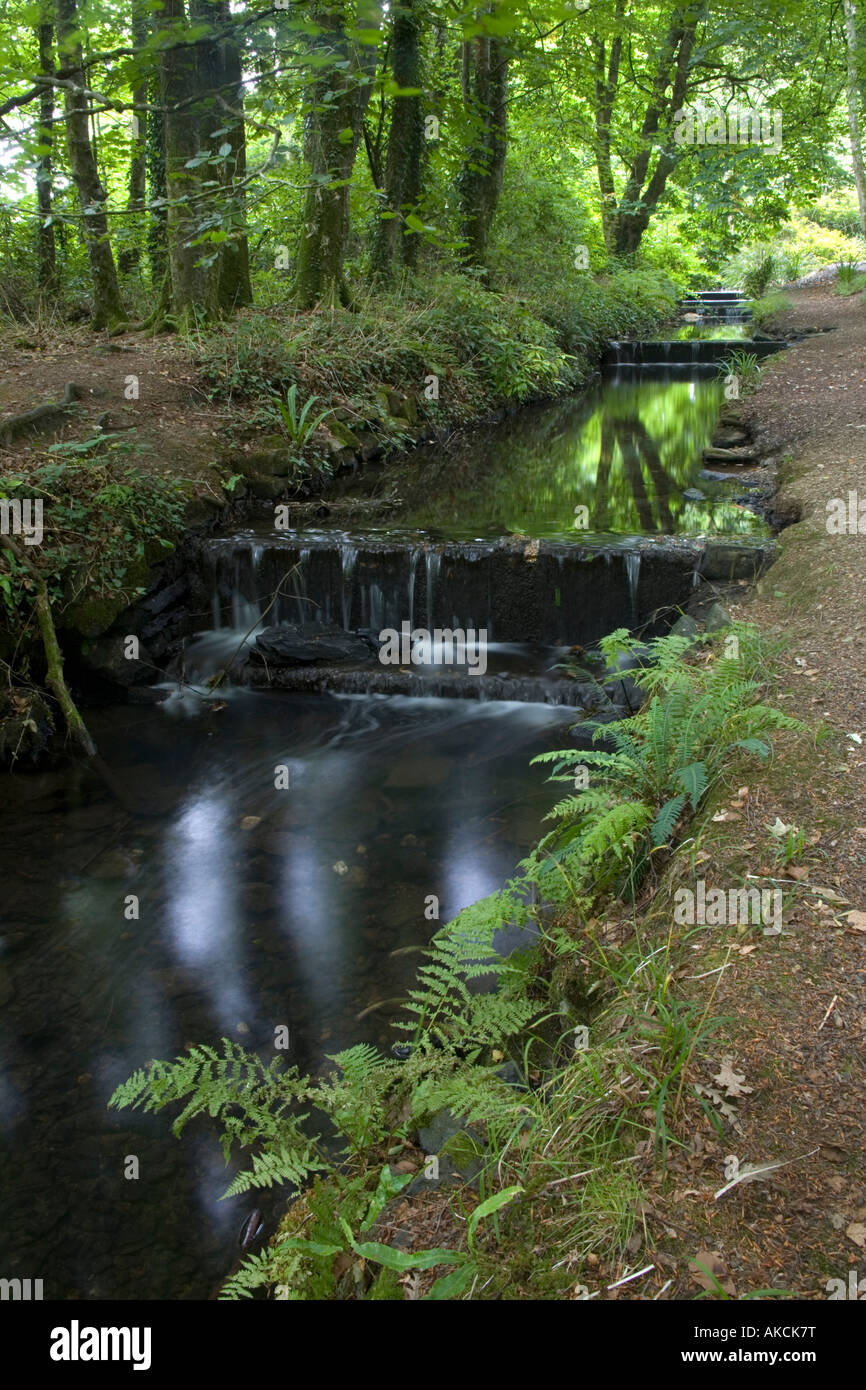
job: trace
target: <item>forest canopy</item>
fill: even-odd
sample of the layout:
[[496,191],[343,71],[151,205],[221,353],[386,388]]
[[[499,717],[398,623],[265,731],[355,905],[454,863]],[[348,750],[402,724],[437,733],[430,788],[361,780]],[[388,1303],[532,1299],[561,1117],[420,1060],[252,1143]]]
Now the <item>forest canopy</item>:
[[602,272],[613,262],[662,268],[684,286],[743,275],[775,246],[776,266],[798,273],[831,258],[855,257],[866,214],[861,136],[866,80],[863,16],[851,0],[790,0],[677,3],[673,0],[497,0],[483,5],[456,0],[314,0],[240,5],[228,0],[10,0],[0,20],[3,257],[0,290],[6,313],[26,313],[40,297],[111,331],[138,319],[157,328],[191,328],[251,304],[351,307],[360,286],[398,286],[409,276],[455,268],[494,288],[580,269]]

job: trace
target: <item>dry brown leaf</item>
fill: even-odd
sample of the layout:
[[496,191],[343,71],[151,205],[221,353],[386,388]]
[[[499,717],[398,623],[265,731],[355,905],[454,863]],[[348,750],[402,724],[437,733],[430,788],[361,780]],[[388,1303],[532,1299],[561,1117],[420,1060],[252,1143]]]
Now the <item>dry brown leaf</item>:
[[850,1240],[862,1249],[866,1249],[866,1226],[861,1222],[856,1222],[848,1225],[846,1229],[846,1234]]
[[720,1072],[712,1078],[719,1086],[724,1088],[726,1097],[735,1098],[751,1093],[753,1088],[744,1084],[745,1074],[736,1073],[733,1068],[733,1057],[727,1056],[722,1059]]
[[716,1292],[719,1285],[732,1297],[736,1297],[736,1289],[725,1262],[717,1252],[702,1250],[689,1262],[692,1279],[702,1288],[710,1292]]

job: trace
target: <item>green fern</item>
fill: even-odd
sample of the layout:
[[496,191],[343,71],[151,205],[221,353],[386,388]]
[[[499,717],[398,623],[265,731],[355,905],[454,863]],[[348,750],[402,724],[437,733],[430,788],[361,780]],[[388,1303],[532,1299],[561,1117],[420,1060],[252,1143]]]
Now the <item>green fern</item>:
[[[547,815],[556,825],[521,867],[529,882],[559,885],[552,901],[562,901],[587,889],[597,892],[627,883],[632,891],[646,873],[652,853],[670,844],[681,818],[696,811],[728,759],[738,750],[765,760],[773,749],[765,735],[776,729],[800,729],[799,722],[759,701],[762,687],[752,675],[759,667],[754,630],[739,624],[734,628],[741,650],[741,658],[718,656],[708,661],[690,659],[691,641],[675,635],[656,639],[646,649],[621,628],[600,643],[612,671],[621,657],[639,655],[644,662],[639,679],[648,696],[641,711],[613,725],[589,720],[580,727],[608,745],[605,749],[570,749],[538,755],[534,762],[553,764],[552,781],[571,781],[573,767],[583,764],[592,772],[589,786],[559,801]],[[624,881],[622,865],[630,866]]]
[[[417,976],[418,986],[410,991],[404,1010],[411,1016],[394,1025],[406,1033],[411,1031],[414,1044],[425,1048],[432,1044],[447,1049],[465,1046],[467,1042],[477,1047],[496,1045],[520,1030],[532,1013],[530,1005],[507,988],[515,967],[496,953],[493,942],[496,934],[506,923],[524,923],[530,915],[525,903],[506,891],[483,899],[462,911],[435,935]],[[496,993],[476,993],[469,989],[470,981],[489,976],[498,986]]]

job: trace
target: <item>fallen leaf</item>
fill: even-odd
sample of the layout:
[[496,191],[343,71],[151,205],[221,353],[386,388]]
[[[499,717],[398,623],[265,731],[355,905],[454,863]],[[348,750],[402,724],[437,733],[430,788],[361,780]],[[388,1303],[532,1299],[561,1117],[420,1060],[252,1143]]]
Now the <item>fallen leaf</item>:
[[772,835],[777,838],[781,838],[787,834],[791,830],[796,827],[787,825],[777,816],[773,824],[766,827]]
[[696,1084],[694,1088],[697,1094],[705,1096],[715,1104],[722,1115],[731,1123],[732,1127],[742,1134],[743,1130],[740,1124],[735,1110],[732,1105],[724,1099],[721,1092],[712,1087]]
[[733,1070],[733,1057],[727,1056],[722,1059],[721,1067],[719,1073],[713,1077],[714,1081],[725,1090],[725,1095],[729,1098],[736,1098],[752,1092],[753,1088],[743,1084],[745,1080],[745,1074],[739,1074]]
[[807,867],[797,867],[789,865],[785,870],[786,876],[797,881],[801,881],[807,878],[809,871]]
[[810,885],[813,893],[817,894],[831,902],[841,904],[845,904],[849,901],[838,894],[833,890],[817,885]]
[[861,1222],[850,1223],[846,1230],[846,1235],[860,1248],[866,1249],[866,1225]]
[[843,915],[845,915],[851,928],[857,931],[866,931],[866,913],[855,910]]
[[709,1292],[717,1292],[719,1286],[732,1297],[736,1297],[736,1288],[732,1280],[728,1269],[719,1253],[702,1250],[688,1263],[694,1282]]

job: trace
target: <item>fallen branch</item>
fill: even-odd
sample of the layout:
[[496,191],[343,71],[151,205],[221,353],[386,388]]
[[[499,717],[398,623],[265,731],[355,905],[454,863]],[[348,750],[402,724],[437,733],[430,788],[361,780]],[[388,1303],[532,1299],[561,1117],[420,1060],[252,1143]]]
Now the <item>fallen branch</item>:
[[125,788],[120,784],[99,754],[87,727],[70,694],[63,672],[63,658],[52,615],[46,580],[19,545],[7,535],[0,533],[0,547],[6,548],[31,578],[35,587],[34,605],[47,666],[46,683],[59,704],[68,732],[111,793],[127,811],[133,814],[150,814],[145,810],[131,804]]
[[63,659],[54,624],[46,582],[44,577],[19,545],[8,536],[0,533],[0,545],[10,552],[17,562],[29,575],[35,586],[34,605],[46,660],[47,670],[46,682],[59,704],[69,733],[80,746],[88,758],[96,757],[97,751],[89,732],[68,690],[63,672]]

